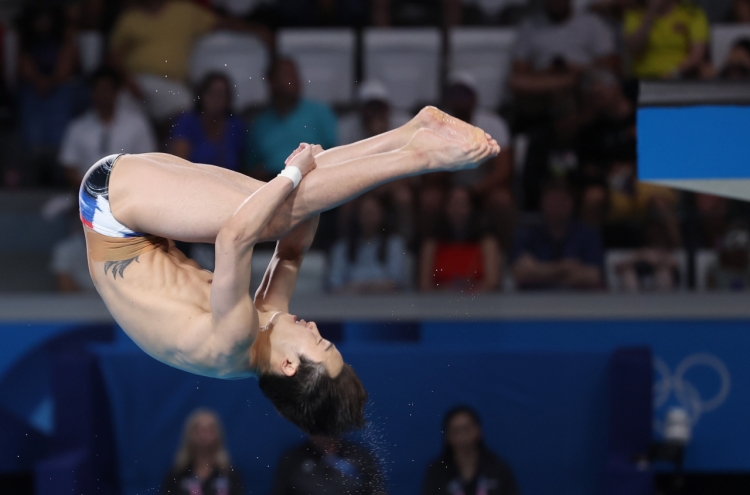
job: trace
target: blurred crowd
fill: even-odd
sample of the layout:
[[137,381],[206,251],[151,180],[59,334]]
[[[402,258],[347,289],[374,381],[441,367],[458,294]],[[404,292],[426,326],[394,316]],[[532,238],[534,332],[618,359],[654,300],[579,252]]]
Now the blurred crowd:
[[[13,29],[18,35],[16,74],[0,90],[0,141],[5,152],[0,167],[0,187],[11,189],[40,187],[76,190],[85,171],[100,157],[114,153],[168,152],[194,162],[229,168],[265,181],[280,171],[287,155],[302,141],[330,148],[378,134],[407,123],[418,109],[409,112],[396,108],[386,86],[375,79],[358,83],[356,104],[337,108],[304,97],[304,86],[294,59],[272,55],[264,80],[270,96],[268,106],[233,111],[233,82],[225,72],[210,72],[193,88],[188,81],[188,66],[193,43],[208,32],[223,30],[252,34],[275,55],[275,31],[282,27],[339,26],[507,26],[518,32],[504,98],[498,108],[480,108],[476,75],[456,70],[446,73],[439,106],[448,113],[485,129],[502,145],[503,153],[475,170],[425,176],[389,184],[324,215],[315,247],[327,254],[323,287],[334,293],[380,293],[400,290],[480,292],[535,289],[670,291],[691,287],[742,290],[750,287],[750,217],[744,204],[702,194],[683,193],[637,181],[636,118],[638,80],[649,79],[750,81],[750,36],[737,38],[725,60],[710,60],[711,23],[699,3],[677,0],[593,0],[580,10],[569,0],[180,0],[62,1],[26,2]],[[73,228],[71,235],[55,248],[52,266],[62,290],[90,289],[80,228]],[[750,0],[727,1],[722,22],[750,24]],[[93,61],[80,48],[99,39],[101,57]]]
[[[315,436],[310,436],[307,440],[285,451],[276,465],[271,491],[271,495],[387,495],[387,489],[383,461],[376,456],[368,445],[353,440]],[[511,466],[487,446],[483,438],[481,420],[477,412],[469,406],[458,405],[445,413],[443,424],[443,449],[426,468],[422,483],[421,495],[518,495],[519,491]],[[201,408],[192,412],[185,422],[182,437],[171,468],[164,478],[159,491],[163,495],[242,495],[246,493],[241,474],[232,464],[220,418],[214,411]]]

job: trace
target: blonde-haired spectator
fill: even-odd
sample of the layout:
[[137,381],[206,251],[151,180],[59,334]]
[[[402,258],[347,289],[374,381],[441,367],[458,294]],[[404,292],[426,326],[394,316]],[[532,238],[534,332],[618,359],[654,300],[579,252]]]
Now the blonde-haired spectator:
[[230,457],[226,447],[222,423],[217,414],[207,409],[199,408],[192,412],[185,421],[181,441],[173,463],[172,470],[167,474],[161,487],[161,494],[166,495],[240,495],[244,493],[240,475],[231,465]]

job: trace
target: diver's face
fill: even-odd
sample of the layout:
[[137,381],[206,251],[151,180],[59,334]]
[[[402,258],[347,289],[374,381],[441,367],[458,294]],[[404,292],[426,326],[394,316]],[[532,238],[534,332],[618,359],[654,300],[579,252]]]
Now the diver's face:
[[299,363],[299,356],[304,356],[315,363],[323,363],[331,377],[337,377],[344,365],[343,357],[334,344],[321,336],[315,323],[306,321],[288,313],[283,313],[275,318],[271,330],[270,339],[272,351],[272,367],[277,371],[289,376],[295,374]]

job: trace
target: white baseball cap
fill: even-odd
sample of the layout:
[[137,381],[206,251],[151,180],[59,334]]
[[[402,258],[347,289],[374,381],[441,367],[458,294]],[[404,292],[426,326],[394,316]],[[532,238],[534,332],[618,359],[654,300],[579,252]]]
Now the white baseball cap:
[[371,101],[380,101],[389,104],[391,103],[390,95],[384,84],[376,80],[368,80],[362,82],[359,86],[357,96],[359,103],[365,103]]

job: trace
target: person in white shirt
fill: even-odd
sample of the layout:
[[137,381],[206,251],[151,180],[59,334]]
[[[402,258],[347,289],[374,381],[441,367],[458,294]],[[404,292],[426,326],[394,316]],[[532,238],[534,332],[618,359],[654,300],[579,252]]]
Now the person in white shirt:
[[513,55],[512,73],[508,85],[514,93],[522,121],[530,125],[548,117],[549,109],[555,99],[572,98],[580,85],[582,77],[587,70],[597,67],[620,73],[620,60],[616,52],[614,31],[594,13],[573,11],[572,0],[544,0],[544,11],[522,23]]
[[339,120],[338,131],[339,145],[350,144],[397,128],[409,121],[411,117],[404,112],[392,107],[390,96],[387,89],[379,80],[368,80],[360,84],[357,94],[358,109],[344,116]]
[[82,116],[72,121],[65,131],[59,156],[59,162],[63,166],[67,180],[72,187],[78,189],[84,174],[96,161],[105,156],[118,153],[144,153],[157,151],[156,141],[151,125],[144,115],[129,106],[117,104],[120,82],[119,76],[111,70],[102,69],[92,74],[92,109]]

